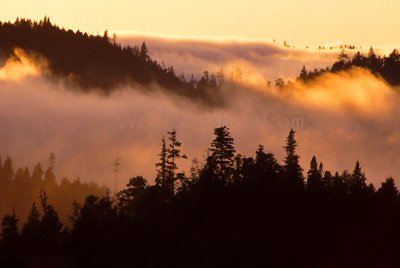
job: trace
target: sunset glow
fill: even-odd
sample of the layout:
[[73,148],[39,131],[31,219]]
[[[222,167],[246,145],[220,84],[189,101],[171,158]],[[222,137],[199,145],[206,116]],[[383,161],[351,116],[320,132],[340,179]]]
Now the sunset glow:
[[396,0],[383,0],[378,3],[359,0],[349,1],[305,0],[301,1],[289,0],[276,1],[268,0],[257,0],[247,1],[235,0],[227,2],[222,0],[212,1],[157,0],[151,1],[126,0],[108,1],[84,1],[72,0],[67,2],[63,1],[40,0],[36,1],[20,0],[16,1],[1,1],[0,6],[0,19],[13,21],[18,17],[25,17],[33,19],[41,19],[46,15],[62,26],[92,32],[102,32],[107,29],[111,31],[132,31],[165,35],[197,36],[204,37],[216,37],[229,36],[241,38],[275,39],[281,43],[285,40],[294,45],[301,46],[317,46],[338,41],[346,42],[350,44],[367,46],[392,45],[400,43],[400,36],[391,33],[400,23],[400,18],[397,11],[400,10],[400,2]]
[[24,0],[0,2],[0,267],[96,267],[135,268],[139,267],[192,268],[313,267],[346,268],[377,267],[390,268],[399,266],[400,216],[400,78],[400,0],[363,1],[291,0],[223,0],[83,1]]
[[36,76],[40,74],[42,69],[46,65],[39,66],[41,62],[31,58],[26,52],[21,49],[17,48],[14,51],[15,57],[7,60],[4,65],[0,69],[0,80],[10,80],[19,81],[26,77],[32,76]]

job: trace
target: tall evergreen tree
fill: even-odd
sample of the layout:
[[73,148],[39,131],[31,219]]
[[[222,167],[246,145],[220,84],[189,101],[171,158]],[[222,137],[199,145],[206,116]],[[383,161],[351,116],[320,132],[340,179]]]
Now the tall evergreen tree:
[[23,225],[22,232],[22,238],[26,247],[28,247],[33,246],[35,242],[36,242],[40,239],[41,233],[41,222],[40,218],[41,216],[35,202],[33,202],[28,218],[27,222]]
[[367,60],[368,64],[368,68],[369,67],[371,71],[376,72],[378,72],[380,69],[380,63],[381,61],[376,54],[373,48],[371,47],[370,47]]
[[393,178],[392,177],[388,177],[381,185],[381,187],[378,191],[378,193],[389,198],[391,198],[395,199],[399,198],[399,192]]
[[[117,212],[114,207],[109,192],[107,192],[105,197],[100,198],[96,196],[92,195],[87,196],[84,203],[81,207],[75,204],[73,216],[71,219],[73,223],[72,238],[78,243],[77,247],[86,247],[89,245],[95,248],[91,248],[88,250],[104,250],[104,247],[109,247],[108,240],[112,230],[116,230],[113,221],[117,214]],[[85,249],[85,251],[89,249]]]
[[303,81],[304,82],[306,82],[308,78],[308,73],[304,64],[303,67],[301,70],[299,77],[299,79]]
[[36,186],[41,185],[41,181],[42,183],[44,173],[42,165],[39,161],[34,167],[32,174],[32,178],[31,176],[33,182]]
[[169,176],[168,171],[168,163],[167,154],[168,152],[166,146],[165,137],[163,136],[161,140],[162,142],[161,151],[159,155],[158,156],[160,157],[158,163],[156,163],[156,169],[157,173],[155,181],[157,186],[166,187],[167,187],[167,181]]
[[319,169],[317,160],[315,156],[313,156],[313,157],[310,164],[310,168],[307,174],[307,190],[311,193],[315,193],[321,191],[323,186],[322,179],[322,174],[320,169]]
[[0,181],[6,182],[10,182],[13,178],[14,174],[13,166],[12,165],[12,161],[10,157],[7,157],[3,164],[3,165],[0,170]]
[[326,171],[325,170],[324,175],[322,179],[323,184],[325,188],[329,188],[332,187],[333,181],[333,177],[330,171]]
[[15,174],[15,182],[18,183],[23,184],[21,183],[26,183],[29,179],[29,169],[28,172],[28,176],[26,176],[25,169],[21,168],[18,168]]
[[12,214],[8,214],[4,216],[1,223],[2,231],[1,237],[2,237],[1,245],[4,251],[11,253],[16,251],[18,247],[20,236],[18,229],[18,220],[14,211]]
[[48,196],[45,190],[41,189],[40,198],[42,209],[42,216],[40,224],[41,226],[41,237],[47,245],[52,246],[57,246],[61,239],[61,233],[63,225],[60,220],[57,213],[52,205],[48,204]]
[[140,58],[143,60],[148,61],[150,58],[148,54],[148,50],[147,46],[145,42],[143,42],[141,46],[140,53]]
[[139,176],[131,178],[126,186],[126,188],[117,194],[118,202],[118,206],[122,211],[130,213],[133,209],[132,208],[134,204],[133,204],[145,191],[148,186],[147,180],[141,176]]
[[281,173],[281,166],[275,158],[273,154],[269,152],[265,152],[264,150],[264,146],[260,144],[256,152],[256,158],[255,160],[256,170],[259,174],[259,175],[264,177],[273,178],[277,176]]
[[56,178],[54,174],[55,156],[55,153],[51,153],[49,159],[49,163],[48,167],[45,172],[44,177],[44,184],[47,189],[50,190],[54,189],[57,185],[56,180]]
[[209,150],[211,154],[207,160],[207,165],[212,167],[214,170],[213,172],[217,178],[227,183],[231,181],[233,175],[234,169],[234,154],[235,156],[234,140],[231,136],[228,127],[224,126],[213,129],[214,130],[215,139],[212,142]]
[[350,192],[355,194],[363,191],[367,189],[366,178],[364,172],[363,172],[361,167],[359,161],[357,161],[354,168],[353,172],[351,175],[349,179],[349,188]]
[[174,128],[173,130],[168,132],[169,136],[169,145],[167,151],[167,157],[168,183],[170,191],[174,194],[175,188],[176,176],[176,172],[178,168],[177,163],[176,163],[178,159],[187,159],[186,155],[182,154],[180,148],[182,144],[177,138],[176,131]]
[[288,183],[290,183],[299,187],[303,188],[304,186],[304,177],[302,173],[303,169],[301,167],[299,163],[299,157],[296,153],[297,142],[295,139],[295,130],[291,129],[288,136],[286,140],[286,146],[284,146],[284,148],[286,152],[286,156],[284,160],[285,165],[284,166],[285,174],[288,181]]
[[[400,216],[399,214],[400,202],[399,190],[398,190],[394,180],[392,177],[388,177],[381,185],[377,192],[377,199],[380,210],[387,211],[396,211],[396,214]],[[393,213],[390,214],[393,215]]]

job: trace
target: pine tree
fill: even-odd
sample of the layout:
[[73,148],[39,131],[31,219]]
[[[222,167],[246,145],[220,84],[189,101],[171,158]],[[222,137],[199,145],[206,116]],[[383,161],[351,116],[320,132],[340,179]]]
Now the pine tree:
[[319,172],[321,175],[321,177],[323,173],[324,174],[323,164],[324,163],[320,162],[319,166],[318,170],[319,168]]
[[240,154],[236,154],[234,157],[234,163],[233,180],[236,181],[243,181],[244,177],[244,173],[243,171],[245,158],[244,156]]
[[274,178],[279,175],[281,171],[281,167],[279,163],[277,161],[272,153],[264,151],[264,146],[260,144],[256,152],[256,158],[255,160],[256,170],[259,176],[270,178]]
[[320,192],[323,186],[321,169],[319,169],[317,160],[315,156],[314,155],[310,163],[310,168],[307,174],[307,190],[311,193]]
[[2,229],[2,235],[1,233],[2,239],[1,244],[2,246],[4,251],[9,252],[13,252],[17,249],[20,237],[20,235],[18,229],[18,220],[14,211],[12,214],[8,214],[4,216],[1,223]]
[[361,168],[359,161],[357,161],[354,169],[349,179],[349,189],[351,193],[359,193],[367,189],[366,179],[365,175]]
[[158,163],[156,163],[156,167],[157,175],[155,181],[157,186],[166,187],[167,178],[169,177],[167,173],[168,173],[167,164],[167,150],[166,146],[165,137],[163,136],[161,140],[162,141],[162,145],[160,154],[157,156],[161,157],[158,159],[160,159]]
[[13,179],[14,173],[13,167],[12,165],[12,161],[10,157],[7,157],[3,164],[3,165],[0,170],[0,181],[5,182],[9,182]]
[[229,183],[232,179],[234,170],[234,156],[235,154],[234,141],[230,134],[229,129],[225,126],[221,126],[223,127],[215,128],[214,131],[215,139],[211,142],[211,147],[209,150],[211,154],[207,160],[207,165],[213,168],[213,172],[217,178],[225,182],[225,183]]
[[333,177],[330,171],[325,171],[322,180],[324,187],[328,189],[331,187],[332,187],[333,183]]
[[374,49],[372,47],[369,49],[368,58],[369,59],[367,59],[370,70],[374,72],[378,72],[380,69],[380,60],[375,53]]
[[41,185],[43,178],[44,172],[42,166],[42,165],[39,161],[35,166],[32,173],[32,177],[31,177],[34,184],[37,186]]
[[284,164],[284,168],[288,182],[297,187],[299,187],[303,188],[304,186],[304,178],[302,173],[303,169],[301,167],[299,163],[299,157],[296,153],[297,141],[296,143],[295,136],[295,130],[291,129],[288,136],[286,140],[286,146],[284,146],[284,148],[286,152],[286,156],[284,160],[285,166]]
[[[113,207],[113,203],[108,190],[107,190],[106,196],[102,198],[92,195],[87,196],[83,205],[79,206],[75,204],[72,220],[73,224],[72,236],[74,240],[89,244],[98,248],[106,245],[102,243],[102,238],[109,236],[111,230],[114,230],[114,226],[112,223],[116,216],[117,210]],[[100,245],[96,245],[100,243]]]
[[132,209],[133,202],[143,194],[148,186],[147,180],[141,176],[139,176],[131,178],[126,186],[126,188],[117,194],[118,202],[118,206],[121,210],[129,213]]
[[12,161],[10,157],[7,157],[5,161],[4,162],[2,167],[0,167],[0,192],[2,196],[3,200],[10,200],[10,198],[14,198],[12,192],[14,183],[13,182],[14,172],[12,164]]
[[103,37],[104,40],[108,43],[110,40],[108,33],[108,30],[105,30],[102,37]]
[[217,81],[217,77],[213,74],[211,74],[210,79],[210,85],[209,83],[210,88],[215,88],[213,89],[217,88],[218,84]]
[[148,49],[146,44],[144,41],[141,46],[140,53],[140,58],[143,60],[148,61],[150,57],[149,57],[148,53]]
[[388,177],[381,185],[377,192],[378,200],[387,207],[399,207],[400,203],[399,192],[397,188],[394,180],[392,177]]
[[176,131],[175,129],[171,129],[173,130],[168,132],[169,136],[169,143],[167,151],[167,167],[168,173],[167,171],[168,180],[167,178],[169,192],[171,190],[173,195],[175,191],[175,183],[177,179],[176,176],[176,172],[178,168],[176,161],[179,159],[187,159],[186,155],[182,155],[181,152],[180,148],[182,144],[177,138]]
[[217,72],[217,78],[218,86],[221,87],[224,85],[225,81],[224,72],[222,68],[221,70]]
[[39,240],[41,233],[41,225],[40,218],[41,216],[35,202],[33,202],[27,222],[23,225],[22,232],[22,236],[24,243],[28,247],[32,245],[37,241]]
[[308,73],[304,64],[303,67],[300,73],[299,78],[301,80],[304,82],[307,81],[308,77]]
[[54,176],[55,155],[54,153],[51,153],[49,159],[49,165],[44,175],[44,184],[47,189],[52,189],[56,187],[57,186],[55,174]]
[[60,220],[57,213],[52,205],[48,204],[48,196],[45,190],[41,189],[40,198],[42,209],[42,217],[40,222],[41,230],[41,237],[47,245],[52,246],[56,246],[61,240],[61,232],[63,225]]
[[197,182],[199,178],[201,168],[200,168],[198,159],[197,158],[193,158],[192,160],[192,164],[190,170],[190,182],[193,183]]
[[54,169],[55,162],[56,158],[54,153],[51,153],[49,157],[49,167],[50,169]]
[[362,53],[358,51],[354,54],[351,64],[352,62],[352,65],[359,67],[365,67],[366,65],[366,59]]

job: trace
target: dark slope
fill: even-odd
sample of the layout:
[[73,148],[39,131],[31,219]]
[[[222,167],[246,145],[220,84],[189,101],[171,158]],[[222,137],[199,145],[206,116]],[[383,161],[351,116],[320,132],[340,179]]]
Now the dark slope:
[[173,67],[166,67],[150,57],[145,42],[140,47],[122,46],[116,43],[114,38],[110,38],[106,31],[103,36],[91,35],[77,31],[67,30],[51,23],[47,17],[38,22],[25,19],[18,19],[13,23],[0,23],[0,51],[9,58],[16,47],[41,55],[48,61],[50,76],[56,79],[66,79],[85,91],[98,89],[107,94],[119,86],[131,83],[138,84],[144,87],[156,83],[170,92],[209,104],[215,104],[220,102],[215,90],[211,90],[208,86],[197,86],[196,81],[187,82],[181,77],[176,75]]

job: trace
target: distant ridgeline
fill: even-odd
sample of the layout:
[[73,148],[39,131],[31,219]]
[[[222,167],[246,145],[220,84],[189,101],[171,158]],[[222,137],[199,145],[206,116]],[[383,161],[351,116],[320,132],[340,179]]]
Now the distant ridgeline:
[[83,182],[78,178],[74,180],[70,180],[65,177],[57,179],[54,172],[55,164],[55,155],[50,153],[49,161],[47,166],[39,162],[31,170],[27,167],[22,167],[16,168],[13,163],[12,159],[9,157],[4,158],[0,157],[0,217],[2,217],[7,213],[13,211],[19,214],[23,220],[27,217],[33,202],[37,201],[40,191],[44,190],[50,195],[50,199],[59,213],[61,219],[66,225],[69,221],[69,216],[71,212],[71,205],[74,201],[78,202],[82,202],[86,196],[91,194],[102,195],[106,192],[106,188],[93,182]]
[[359,67],[364,68],[370,70],[373,74],[381,76],[384,79],[390,84],[395,86],[400,84],[400,54],[398,50],[394,49],[392,53],[388,56],[384,56],[382,57],[376,54],[373,48],[371,47],[368,53],[368,55],[364,55],[359,51],[354,55],[352,59],[343,51],[339,56],[337,61],[330,67],[323,69],[311,71],[307,71],[305,65],[299,75],[298,79],[304,82],[310,81],[324,73],[328,72],[332,73],[336,73],[342,71],[347,70],[353,67]]
[[67,30],[51,23],[50,19],[46,17],[38,22],[27,19],[17,19],[14,23],[6,22],[0,22],[0,51],[8,57],[12,56],[15,48],[21,48],[27,51],[36,53],[46,58],[48,62],[49,71],[52,78],[67,78],[84,91],[98,89],[107,94],[113,91],[116,87],[131,83],[146,86],[156,83],[171,92],[176,94],[198,99],[206,103],[218,102],[214,88],[220,87],[218,83],[214,83],[215,75],[204,75],[198,82],[193,78],[187,83],[183,75],[176,75],[173,66],[166,67],[150,57],[145,41],[140,47],[122,46],[116,43],[116,36],[109,37],[106,30],[102,36],[92,35],[78,31]]

